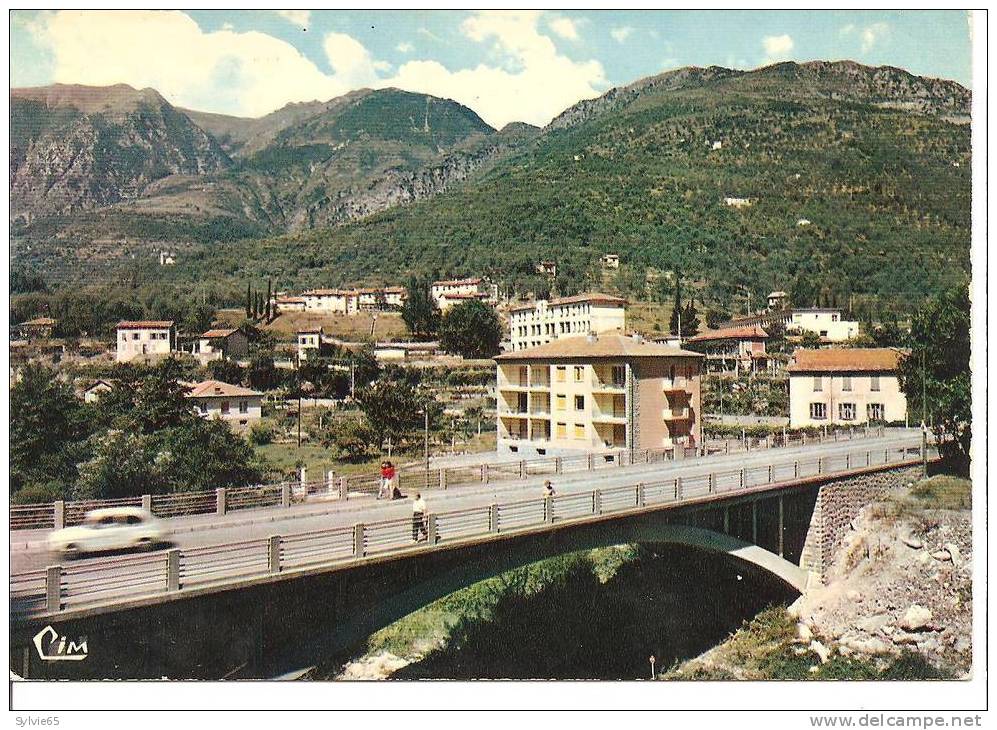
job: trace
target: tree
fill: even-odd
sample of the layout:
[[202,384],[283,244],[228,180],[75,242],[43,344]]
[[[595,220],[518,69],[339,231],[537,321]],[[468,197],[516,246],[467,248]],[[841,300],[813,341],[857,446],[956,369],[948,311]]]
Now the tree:
[[281,383],[281,376],[275,366],[273,358],[268,355],[258,355],[251,360],[245,376],[250,388],[261,391],[268,391],[277,389]]
[[943,454],[953,457],[959,467],[968,471],[970,448],[972,438],[971,425],[972,388],[969,362],[970,344],[970,303],[967,287],[954,287],[931,300],[914,316],[908,340],[911,352],[900,360],[898,371],[900,387],[907,398],[909,411],[918,419],[924,412],[929,418]]
[[691,337],[697,335],[699,328],[699,319],[693,298],[691,298],[688,304],[683,311],[681,328],[683,337]]
[[477,359],[493,357],[500,352],[500,345],[503,334],[503,328],[495,309],[477,300],[471,300],[452,307],[443,315],[439,327],[440,346],[448,352],[458,354],[465,359]]
[[673,306],[669,322],[670,333],[673,335],[679,335],[681,317],[682,315],[681,288],[681,280],[679,272],[675,273],[675,285]]
[[246,319],[253,319],[253,305],[252,286],[251,282],[247,284],[245,307]]
[[821,346],[821,339],[818,334],[810,330],[806,330],[801,334],[799,342],[799,346],[805,349],[819,349]]
[[377,443],[381,445],[389,436],[396,444],[403,440],[405,436],[423,425],[423,411],[429,408],[431,420],[435,420],[440,408],[430,394],[419,392],[409,384],[382,380],[374,385],[357,390],[356,397],[357,402],[376,438]]
[[707,311],[705,317],[705,323],[708,328],[713,329],[719,328],[721,324],[725,323],[731,319],[731,314],[727,309],[720,307],[710,307]]
[[265,308],[265,318],[268,323],[272,318],[272,279],[268,278],[266,299]]
[[439,310],[431,294],[431,285],[427,279],[419,279],[412,277],[406,287],[407,296],[401,312],[402,318],[412,335],[415,339],[426,340],[430,339],[436,334],[440,318]]
[[10,389],[10,484],[12,493],[31,483],[42,483],[54,480],[70,480],[75,477],[74,443],[87,436],[87,410],[76,398],[68,385],[56,379],[54,372],[39,365],[29,365],[22,372],[21,377]]
[[235,362],[231,360],[222,359],[209,362],[207,368],[209,372],[210,378],[216,380],[231,384],[238,385],[242,383],[244,372],[242,368]]
[[352,417],[330,425],[320,434],[320,442],[324,447],[333,449],[337,459],[353,462],[364,460],[369,457],[371,450],[379,444],[378,437],[365,420],[361,418]]

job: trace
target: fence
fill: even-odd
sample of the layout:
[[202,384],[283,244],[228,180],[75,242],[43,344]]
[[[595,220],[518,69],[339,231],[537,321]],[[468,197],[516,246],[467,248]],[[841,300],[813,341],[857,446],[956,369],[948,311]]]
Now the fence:
[[[347,499],[350,494],[377,494],[380,484],[380,474],[375,472],[344,476],[336,479],[330,471],[324,480],[288,482],[233,489],[143,496],[115,499],[10,506],[11,530],[60,528],[81,523],[86,513],[94,509],[119,506],[145,507],[158,517],[172,518],[213,513],[223,515],[231,511],[286,506],[319,497]],[[876,427],[812,437],[777,434],[771,437],[707,442],[703,447],[682,447],[664,448],[552,457],[430,469],[421,464],[407,465],[399,469],[399,487],[412,492],[530,479],[537,476],[552,476],[708,455],[724,454],[867,437],[881,437],[884,433],[883,427]]]
[[90,563],[51,567],[10,576],[11,608],[13,615],[26,616],[164,593],[172,593],[206,585],[220,586],[247,578],[262,577],[286,571],[334,565],[367,557],[456,544],[492,534],[510,533],[566,521],[589,521],[599,516],[749,489],[816,475],[830,475],[870,467],[916,463],[920,456],[920,444],[853,452],[807,460],[786,461],[742,468],[631,484],[546,497],[537,497],[425,515],[422,520],[410,517],[223,544],[104,559]]

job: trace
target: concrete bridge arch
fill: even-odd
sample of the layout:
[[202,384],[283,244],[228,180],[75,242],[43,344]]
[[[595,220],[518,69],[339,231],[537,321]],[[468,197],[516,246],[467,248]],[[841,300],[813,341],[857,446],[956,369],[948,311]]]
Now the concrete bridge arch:
[[[361,642],[368,636],[417,610],[468,586],[542,560],[576,552],[625,544],[666,544],[686,546],[723,554],[752,565],[774,576],[801,594],[809,581],[807,571],[766,549],[732,536],[701,527],[667,522],[658,515],[646,515],[635,518],[580,526],[483,545],[477,550],[461,551],[459,559],[447,561],[448,565],[427,566],[395,591],[383,584],[381,597],[371,596],[363,610],[349,612],[336,622],[334,631],[321,642],[325,652],[342,651]],[[310,668],[287,656],[279,673],[284,678],[293,678]],[[307,652],[311,657],[315,656],[313,645]]]

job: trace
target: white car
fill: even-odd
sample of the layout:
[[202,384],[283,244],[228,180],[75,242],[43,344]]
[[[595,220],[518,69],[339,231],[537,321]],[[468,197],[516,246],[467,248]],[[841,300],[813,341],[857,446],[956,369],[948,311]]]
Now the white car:
[[94,510],[86,514],[82,524],[58,530],[48,538],[49,549],[69,558],[85,553],[133,548],[150,549],[163,542],[166,532],[161,521],[145,509],[134,507],[119,507]]

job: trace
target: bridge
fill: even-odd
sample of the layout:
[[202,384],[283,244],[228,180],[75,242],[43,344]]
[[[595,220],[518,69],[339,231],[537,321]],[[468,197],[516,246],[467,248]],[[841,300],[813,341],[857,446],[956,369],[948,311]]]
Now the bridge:
[[[774,575],[799,592],[811,578],[805,552],[821,485],[864,475],[909,470],[922,462],[920,438],[908,431],[861,439],[627,466],[560,476],[555,497],[541,496],[542,478],[433,492],[422,532],[414,540],[411,502],[385,503],[355,499],[323,506],[303,505],[239,514],[193,516],[172,521],[175,545],[165,552],[93,558],[55,566],[40,547],[45,531],[12,532],[12,669],[33,676],[108,676],[106,662],[43,663],[31,655],[30,638],[48,623],[68,635],[97,637],[117,667],[140,631],[154,630],[138,642],[161,647],[153,676],[187,674],[211,644],[202,638],[225,622],[225,650],[245,658],[243,676],[274,676],[307,665],[307,657],[290,649],[302,642],[288,637],[322,635],[322,652],[345,650],[380,627],[471,583],[552,555],[623,543],[668,543],[721,552]],[[183,645],[183,636],[198,636],[199,647]],[[234,628],[242,647],[233,651]],[[216,667],[202,676],[223,676]],[[138,667],[126,676],[144,676]]]

